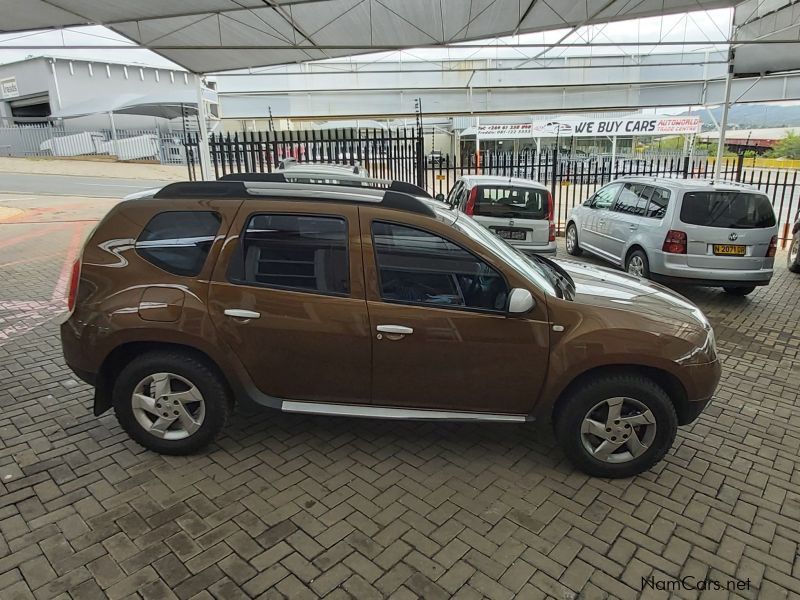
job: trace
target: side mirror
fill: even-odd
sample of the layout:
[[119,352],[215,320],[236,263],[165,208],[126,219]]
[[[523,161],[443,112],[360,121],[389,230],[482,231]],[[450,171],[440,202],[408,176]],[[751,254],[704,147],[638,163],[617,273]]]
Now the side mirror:
[[510,291],[509,297],[508,312],[512,314],[521,314],[529,312],[533,308],[535,303],[532,294],[527,289],[521,288],[515,288]]
[[438,193],[434,196],[435,200],[443,202],[445,200],[445,196],[441,192],[439,193]]

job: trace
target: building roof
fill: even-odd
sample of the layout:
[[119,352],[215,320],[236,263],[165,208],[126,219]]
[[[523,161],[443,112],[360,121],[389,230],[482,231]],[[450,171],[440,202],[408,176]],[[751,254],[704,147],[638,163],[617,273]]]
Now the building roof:
[[[769,140],[771,141],[783,139],[789,133],[800,134],[800,127],[782,127],[780,128],[764,128],[727,130],[725,137],[725,141],[738,140],[749,140],[753,141],[764,140]],[[711,131],[697,135],[699,138],[705,140],[719,140],[719,131]]]
[[597,23],[734,6],[738,0],[589,0],[579,2],[546,2],[535,0],[342,0],[206,0],[191,2],[184,0],[153,0],[88,2],[84,0],[11,0],[0,5],[0,33],[94,24],[103,25],[195,73],[203,73],[329,58],[369,52],[425,46],[437,46],[516,34],[582,26]]

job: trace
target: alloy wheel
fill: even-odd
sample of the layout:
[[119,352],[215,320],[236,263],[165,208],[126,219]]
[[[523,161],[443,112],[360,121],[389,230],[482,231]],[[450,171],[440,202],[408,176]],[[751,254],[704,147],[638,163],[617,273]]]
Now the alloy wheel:
[[185,439],[195,433],[201,426],[205,417],[205,401],[198,388],[187,379],[173,373],[162,372],[149,375],[137,384],[131,397],[131,405],[135,419],[144,430],[158,438],[173,440]]
[[635,399],[626,397],[616,397],[603,400],[592,407],[583,419],[581,427],[581,439],[584,449],[595,459],[609,463],[622,463],[630,461],[644,454],[653,443],[656,433],[656,420],[652,412],[641,402]]
[[568,252],[572,252],[576,245],[576,234],[574,226],[570,226],[567,230],[566,235],[566,247]]
[[644,263],[641,257],[637,255],[632,257],[629,262],[627,272],[630,274],[642,277],[644,276]]

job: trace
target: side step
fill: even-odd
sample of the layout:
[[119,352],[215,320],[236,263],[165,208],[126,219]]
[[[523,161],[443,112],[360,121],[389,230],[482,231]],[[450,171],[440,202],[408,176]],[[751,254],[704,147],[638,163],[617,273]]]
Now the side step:
[[337,416],[409,420],[435,420],[458,421],[487,422],[524,422],[531,420],[525,415],[498,414],[458,411],[447,411],[405,408],[394,408],[363,405],[350,405],[307,402],[283,400],[280,408],[285,412]]

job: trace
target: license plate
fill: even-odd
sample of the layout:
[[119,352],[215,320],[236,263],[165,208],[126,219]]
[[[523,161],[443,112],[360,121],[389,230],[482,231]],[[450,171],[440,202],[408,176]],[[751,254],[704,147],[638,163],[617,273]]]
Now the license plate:
[[741,245],[713,244],[713,253],[716,255],[721,255],[744,256],[746,253],[746,246]]
[[500,237],[504,239],[513,240],[526,240],[526,230],[521,230],[502,228],[494,228],[494,232]]

